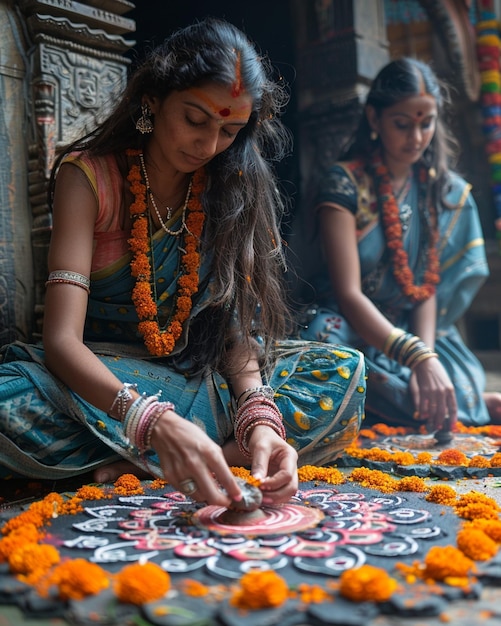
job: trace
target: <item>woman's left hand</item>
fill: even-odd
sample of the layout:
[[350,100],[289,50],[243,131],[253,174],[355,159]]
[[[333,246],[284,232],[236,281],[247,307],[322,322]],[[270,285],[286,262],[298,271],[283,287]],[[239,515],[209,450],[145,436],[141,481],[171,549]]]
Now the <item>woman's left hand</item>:
[[261,479],[261,488],[263,492],[263,504],[275,504],[288,502],[298,491],[297,452],[270,427],[263,425],[258,425],[252,430],[248,446],[252,461],[251,471],[253,476]]
[[438,359],[433,357],[423,361],[416,366],[411,376],[410,383],[410,390],[414,400],[414,406],[419,415],[419,419],[426,422],[428,432],[443,430],[453,431],[457,420],[457,406],[454,388],[452,382],[445,369]]

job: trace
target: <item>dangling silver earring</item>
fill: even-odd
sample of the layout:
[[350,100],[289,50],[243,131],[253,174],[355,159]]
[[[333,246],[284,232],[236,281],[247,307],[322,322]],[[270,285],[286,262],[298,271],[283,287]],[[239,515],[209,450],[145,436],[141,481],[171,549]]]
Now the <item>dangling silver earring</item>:
[[371,141],[376,141],[378,139],[378,135],[377,131],[371,129],[370,136]]
[[137,120],[136,125],[136,129],[142,134],[150,134],[154,128],[153,123],[151,117],[152,113],[150,107],[146,102],[141,105],[141,117]]

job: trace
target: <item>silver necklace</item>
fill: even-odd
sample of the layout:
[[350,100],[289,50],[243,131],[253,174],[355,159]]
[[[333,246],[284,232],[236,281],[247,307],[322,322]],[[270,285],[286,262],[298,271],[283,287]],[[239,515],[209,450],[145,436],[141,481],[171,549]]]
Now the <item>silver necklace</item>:
[[[192,185],[192,178],[190,180],[182,211],[181,221],[181,225],[179,229],[174,231],[169,228],[163,220],[162,218],[149,183],[149,179],[147,173],[143,154],[142,151],[139,155],[140,159],[141,167],[145,182],[147,194],[162,228],[166,233],[172,236],[179,236],[185,228],[187,230],[185,219],[186,215],[187,207],[191,195]],[[172,209],[167,206],[167,219],[169,220],[172,214]]]

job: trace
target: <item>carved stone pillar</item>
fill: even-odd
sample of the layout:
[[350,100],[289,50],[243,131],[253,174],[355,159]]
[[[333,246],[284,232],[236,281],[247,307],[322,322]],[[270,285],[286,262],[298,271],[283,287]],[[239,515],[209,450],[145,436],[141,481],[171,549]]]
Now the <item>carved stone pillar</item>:
[[[351,134],[360,115],[361,103],[374,76],[389,59],[384,13],[384,0],[313,0],[306,2],[302,0],[292,0],[292,10],[297,46],[296,59],[297,75],[296,88],[299,116],[297,149],[300,155],[300,166],[302,185],[300,197],[302,201],[295,214],[295,220],[289,240],[290,247],[298,253],[299,258],[308,259],[311,264],[316,261],[306,234],[310,232],[307,215],[312,201],[311,193],[314,189],[317,178],[338,156],[343,145]],[[311,268],[298,266],[297,271],[307,276]]]
[[23,21],[29,40],[26,50],[26,59],[30,74],[28,78],[28,98],[31,105],[28,112],[28,132],[26,136],[26,150],[29,154],[29,198],[32,216],[32,231],[34,302],[33,338],[39,338],[43,319],[44,286],[47,275],[47,253],[51,227],[51,217],[47,201],[47,184],[58,144],[65,144],[93,128],[107,115],[117,96],[125,85],[128,61],[123,54],[136,42],[125,39],[123,35],[135,31],[135,22],[123,16],[134,8],[134,4],[126,0],[89,0],[78,2],[71,0],[17,0],[20,17]]
[[384,15],[384,0],[313,0],[309,2],[293,0],[293,19],[296,30],[297,58],[297,92],[300,127],[301,172],[305,181],[309,180],[311,173],[328,165],[338,154],[343,142],[349,135],[360,111],[360,104],[374,75],[389,60]]
[[0,6],[0,27],[2,35],[0,39],[0,146],[2,157],[0,161],[0,346],[18,338],[27,339],[31,330],[33,315],[33,279],[31,245],[30,241],[31,215],[28,199],[27,150],[25,139],[27,127],[26,100],[27,93],[26,80],[28,69],[24,51],[26,47],[22,26],[12,2],[1,1]]

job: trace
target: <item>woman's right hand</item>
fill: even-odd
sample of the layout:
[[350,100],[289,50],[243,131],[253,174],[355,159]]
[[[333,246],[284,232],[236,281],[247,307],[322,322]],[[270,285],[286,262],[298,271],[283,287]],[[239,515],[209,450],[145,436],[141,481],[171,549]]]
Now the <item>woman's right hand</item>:
[[413,370],[410,381],[410,390],[414,401],[414,405],[418,420],[425,422],[428,432],[435,432],[443,429],[449,431],[453,430],[457,420],[457,405],[453,383],[437,357],[431,357],[420,362]]
[[183,491],[183,481],[193,481],[197,490],[189,494],[192,499],[212,505],[218,505],[228,507],[232,499],[238,501],[241,497],[241,490],[224,457],[222,448],[218,445],[200,428],[188,420],[178,415],[172,410],[166,410],[155,424],[152,432],[151,443],[158,456],[165,479],[178,490]]

